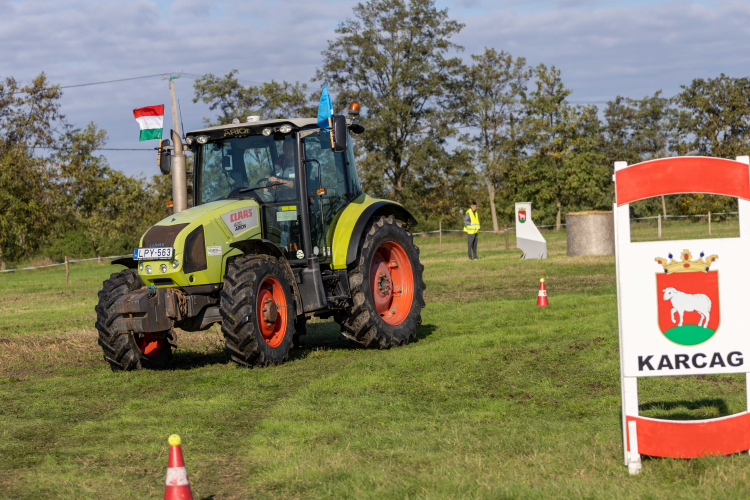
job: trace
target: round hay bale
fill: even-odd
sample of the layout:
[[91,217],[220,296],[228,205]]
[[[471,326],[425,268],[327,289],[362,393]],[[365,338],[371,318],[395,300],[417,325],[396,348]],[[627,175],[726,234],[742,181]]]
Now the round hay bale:
[[566,213],[567,251],[567,256],[598,255],[614,255],[615,248],[614,241],[614,220],[612,211],[591,211],[587,212]]

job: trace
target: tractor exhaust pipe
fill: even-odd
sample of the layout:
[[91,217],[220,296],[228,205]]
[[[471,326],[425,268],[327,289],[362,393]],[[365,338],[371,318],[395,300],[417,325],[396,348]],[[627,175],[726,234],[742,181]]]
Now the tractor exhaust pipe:
[[182,141],[178,133],[171,129],[171,134],[174,147],[174,153],[171,160],[173,201],[173,213],[177,213],[187,209],[187,191],[186,168],[186,158],[183,152]]

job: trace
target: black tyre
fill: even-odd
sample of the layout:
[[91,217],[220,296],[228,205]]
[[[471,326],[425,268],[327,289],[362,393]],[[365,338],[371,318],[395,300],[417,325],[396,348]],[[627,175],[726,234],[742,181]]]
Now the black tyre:
[[265,255],[260,256],[252,255],[239,257],[228,265],[221,294],[220,312],[222,316],[222,330],[225,340],[225,348],[231,360],[241,365],[251,367],[282,363],[287,359],[293,340],[295,324],[293,296],[291,286],[281,265],[276,258]]
[[382,349],[404,344],[416,336],[416,326],[421,323],[421,310],[425,306],[424,297],[423,267],[419,260],[419,248],[414,245],[411,233],[393,216],[378,218],[370,223],[361,242],[356,266],[348,272],[349,282],[352,297],[351,306],[335,315],[335,319],[341,326],[342,335],[365,346],[376,346]]
[[104,281],[102,290],[98,292],[99,301],[95,309],[97,314],[96,327],[98,334],[98,344],[102,347],[105,359],[113,371],[125,371],[144,368],[159,369],[167,367],[171,358],[171,344],[172,334],[171,330],[166,332],[139,334],[125,333],[119,334],[113,330],[113,323],[120,316],[112,311],[112,306],[117,299],[135,290],[142,288],[143,284],[135,269],[127,269],[118,273],[112,274],[108,280]]

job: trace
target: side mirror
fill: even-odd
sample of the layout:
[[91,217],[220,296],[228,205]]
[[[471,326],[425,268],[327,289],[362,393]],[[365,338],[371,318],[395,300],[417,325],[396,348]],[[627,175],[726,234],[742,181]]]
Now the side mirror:
[[170,141],[166,139],[161,141],[161,145],[159,151],[159,166],[160,170],[163,175],[169,175],[171,171],[171,151],[165,148],[170,145]]
[[346,119],[344,115],[335,115],[332,117],[333,129],[333,152],[345,152],[348,146],[347,139],[348,139]]

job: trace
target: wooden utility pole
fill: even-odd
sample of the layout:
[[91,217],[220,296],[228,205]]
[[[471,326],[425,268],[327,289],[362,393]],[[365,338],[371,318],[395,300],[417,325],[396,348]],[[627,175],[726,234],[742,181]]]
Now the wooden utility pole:
[[173,143],[174,153],[171,160],[173,205],[173,212],[176,213],[188,209],[187,196],[187,187],[185,158],[182,145],[180,130],[178,108],[175,92],[174,80],[180,77],[180,73],[169,76],[169,83],[173,124],[171,138]]
[[708,215],[708,234],[710,235],[712,234],[711,227],[711,213],[709,210]]
[[169,77],[169,84],[171,103],[171,107],[173,123],[173,128],[180,136],[180,129],[179,124],[177,103],[176,98],[175,91],[174,80],[180,77],[180,74],[179,74]]
[[440,219],[439,224],[439,253],[442,253],[442,222]]
[[662,227],[661,214],[658,214],[658,219],[657,223],[658,229],[658,238],[661,239],[662,235]]

